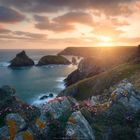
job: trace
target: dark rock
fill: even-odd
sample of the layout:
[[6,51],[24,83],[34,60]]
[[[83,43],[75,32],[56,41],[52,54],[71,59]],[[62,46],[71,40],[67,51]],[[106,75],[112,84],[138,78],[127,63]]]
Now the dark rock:
[[75,57],[72,57],[72,63],[73,65],[77,65],[77,61]]
[[11,113],[7,115],[6,118],[6,124],[10,125],[11,122],[15,123],[16,127],[16,130],[14,131],[19,132],[22,130],[26,127],[26,122],[25,121],[19,114],[15,113]]
[[68,86],[69,86],[85,78],[87,78],[95,75],[98,74],[104,70],[102,69],[99,62],[95,61],[96,60],[92,57],[88,57],[90,58],[85,58],[82,60],[80,62],[78,66],[78,69],[74,71],[70,74],[68,76],[64,81],[65,81],[65,85]]
[[9,135],[9,133],[8,126],[2,126],[4,127],[0,128],[0,140],[7,139],[8,139]]
[[53,93],[48,94],[50,95],[42,95],[44,96],[40,97],[40,100],[42,100],[46,99],[50,97],[51,98],[54,96]]
[[53,93],[50,93],[49,96],[50,97],[52,98],[54,96]]
[[12,60],[11,61],[10,67],[16,67],[29,66],[33,66],[34,65],[34,61],[27,56],[25,52],[26,51],[24,51],[20,52],[20,53],[16,55],[16,57]]
[[43,100],[48,98],[50,96],[45,95],[41,97],[40,96],[40,100]]
[[66,65],[70,64],[70,61],[68,60],[64,57],[59,55],[55,56],[56,55],[52,56],[54,55],[47,55],[49,56],[45,56],[40,59],[37,65],[38,66],[49,65],[53,64],[57,65],[61,64]]
[[66,127],[66,137],[69,139],[74,139],[81,140],[79,139],[90,140],[95,140],[95,137],[93,131],[91,127],[87,121],[81,113],[82,112],[78,111],[73,113],[72,114],[69,119],[68,122],[67,126]]
[[15,89],[10,87],[11,86],[4,86],[0,88],[0,111],[6,107],[8,107],[10,103],[12,103],[14,101]]
[[77,102],[76,100],[70,97],[60,97],[56,98],[48,103],[43,105],[41,108],[42,112],[47,115],[48,113],[51,114],[51,118],[56,119],[57,119],[64,116],[68,114],[68,112],[71,112],[72,110],[72,106],[74,106]]

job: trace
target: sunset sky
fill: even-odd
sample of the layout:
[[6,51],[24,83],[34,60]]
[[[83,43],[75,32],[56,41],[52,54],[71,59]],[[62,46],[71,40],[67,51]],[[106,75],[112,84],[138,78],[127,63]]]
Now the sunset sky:
[[125,46],[132,45],[136,45],[140,44],[140,0],[0,0],[0,49],[33,49],[31,48],[39,49],[60,49],[64,48],[68,46],[118,46],[122,45]]

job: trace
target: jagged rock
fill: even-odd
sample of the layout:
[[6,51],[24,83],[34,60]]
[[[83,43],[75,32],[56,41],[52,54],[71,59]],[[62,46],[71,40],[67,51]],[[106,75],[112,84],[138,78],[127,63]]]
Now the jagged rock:
[[112,92],[111,97],[111,98],[113,101],[122,103],[123,105],[127,107],[131,107],[132,109],[136,110],[140,109],[140,93],[137,92],[134,87],[129,81],[125,80],[121,81],[118,85],[114,86],[117,88]]
[[73,65],[77,65],[77,61],[75,57],[72,57],[72,63]]
[[49,98],[53,98],[54,94],[53,96],[53,93],[48,94],[50,95],[44,95],[40,97],[40,100],[43,100]]
[[76,103],[76,100],[72,98],[68,97],[59,97],[55,98],[54,100],[52,100],[48,103],[44,104],[41,108],[43,112],[47,114],[50,113],[52,117],[52,118],[57,119],[61,117],[69,112],[73,111],[72,110],[72,105],[73,107]]
[[56,55],[52,56],[54,55],[47,55],[49,56],[45,56],[40,59],[37,65],[38,66],[48,65],[53,64],[57,65],[61,64],[66,65],[70,64],[70,61],[68,60],[64,57],[59,55],[55,56]]
[[33,66],[34,65],[34,61],[26,55],[25,51],[21,51],[23,52],[18,53],[14,59],[12,60],[11,61],[10,67],[16,67],[29,66]]
[[69,119],[68,122],[67,126],[66,127],[66,138],[70,139],[74,139],[81,140],[79,139],[90,140],[95,140],[94,134],[92,129],[88,122],[87,121],[81,113],[82,112],[78,111],[73,113],[72,114]]
[[8,139],[9,135],[10,136],[8,127],[6,126],[2,126],[4,127],[0,128],[0,140],[7,139]]
[[89,78],[87,77],[93,76],[103,71],[103,69],[101,67],[99,62],[95,61],[96,60],[92,57],[87,57],[89,58],[85,58],[81,60],[78,66],[78,69],[74,71],[70,74],[68,76],[64,81],[65,81],[65,85],[68,86],[69,86],[79,81],[80,80],[84,79],[85,78]]
[[14,139],[15,140],[34,140],[33,134],[32,134],[31,130],[27,130],[22,132],[21,132],[16,135]]
[[0,88],[0,111],[5,107],[9,106],[9,103],[12,103],[13,97],[15,94],[15,89],[10,87],[11,86],[4,86]]
[[[16,133],[22,130],[26,127],[26,122],[25,121],[19,114],[15,113],[11,113],[7,115],[6,118],[6,123],[9,127],[13,127],[14,130],[14,127],[15,127],[16,131],[15,129]],[[14,126],[12,125],[16,125]]]

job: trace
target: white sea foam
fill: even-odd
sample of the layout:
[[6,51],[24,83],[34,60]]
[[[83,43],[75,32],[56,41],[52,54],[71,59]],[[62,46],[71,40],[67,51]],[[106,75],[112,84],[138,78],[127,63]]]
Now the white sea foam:
[[63,82],[66,77],[60,77],[55,80],[58,82]]
[[53,93],[53,97],[49,97],[45,99],[43,99],[41,100],[40,98],[46,95],[49,95],[49,93],[45,93],[47,94],[42,94],[35,99],[34,100],[33,102],[32,100],[32,105],[39,107],[39,106],[43,105],[43,104],[48,102],[54,99],[54,97],[55,99],[57,95]]
[[64,83],[60,84],[56,87],[62,90],[66,89],[65,88],[65,87]]
[[0,62],[0,67],[8,67],[10,64],[10,62]]

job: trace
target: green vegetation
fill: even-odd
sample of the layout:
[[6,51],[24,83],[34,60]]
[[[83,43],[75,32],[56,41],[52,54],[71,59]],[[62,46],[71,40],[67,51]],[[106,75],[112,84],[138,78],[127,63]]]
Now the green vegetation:
[[49,56],[45,56],[40,59],[38,63],[38,66],[44,65],[55,64],[70,64],[70,63],[65,57],[58,55],[54,56],[56,55],[47,55]]
[[[60,96],[64,95],[68,96],[72,96],[78,100],[83,100],[88,98],[92,96],[93,95],[97,95],[102,94],[106,91],[112,86],[117,83],[126,78],[129,79],[131,79],[131,75],[132,76],[139,72],[140,68],[140,64],[132,64],[126,63],[113,68],[114,69],[109,70],[98,75],[94,76],[90,78],[85,79],[73,85],[72,85],[65,90],[61,93],[60,92]],[[138,78],[140,77],[135,77]]]

